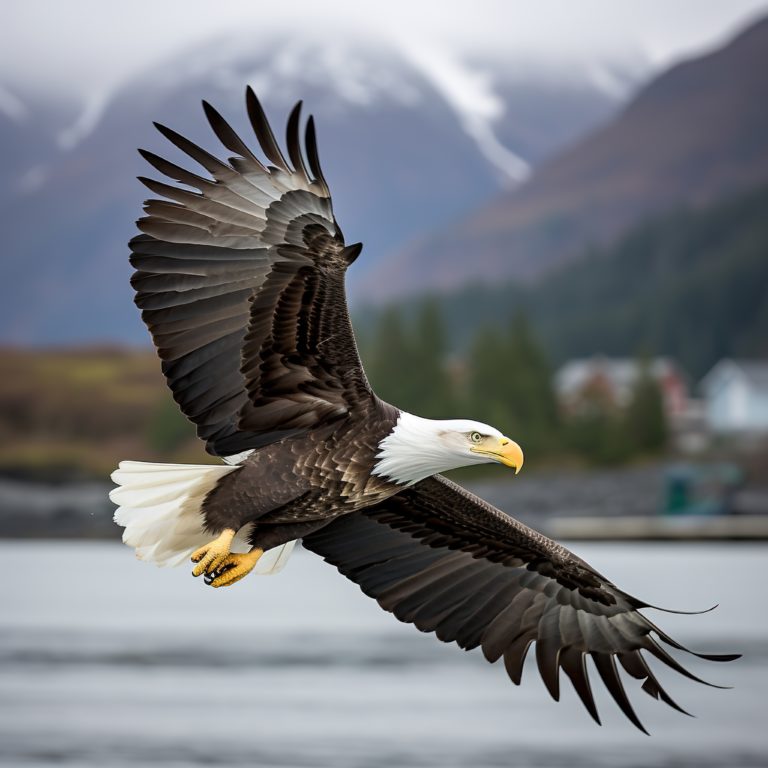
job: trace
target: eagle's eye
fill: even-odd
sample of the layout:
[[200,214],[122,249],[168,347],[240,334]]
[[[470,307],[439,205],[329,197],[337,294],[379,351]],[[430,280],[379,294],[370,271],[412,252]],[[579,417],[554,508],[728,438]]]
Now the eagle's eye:
[[474,431],[469,434],[471,442],[476,444],[482,442],[480,441],[484,438],[483,437],[480,432]]

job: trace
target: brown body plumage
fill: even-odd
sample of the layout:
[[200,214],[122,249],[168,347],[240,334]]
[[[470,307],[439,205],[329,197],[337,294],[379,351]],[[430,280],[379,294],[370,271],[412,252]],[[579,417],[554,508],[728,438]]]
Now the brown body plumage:
[[254,522],[250,537],[250,545],[266,550],[308,535],[324,526],[336,517],[354,512],[377,503],[402,490],[397,484],[372,474],[379,442],[392,430],[399,412],[382,402],[372,399],[369,405],[360,408],[349,417],[312,429],[309,433],[291,437],[257,450],[243,461],[240,471],[226,476],[206,497],[202,507],[207,529],[214,533],[229,527],[236,530]]
[[[559,697],[559,669],[564,670],[590,713],[598,719],[585,664],[590,656],[604,684],[633,723],[642,728],[628,700],[617,669],[642,682],[643,690],[677,709],[648,666],[642,651],[695,680],[658,642],[685,650],[637,610],[649,606],[622,591],[575,555],[435,473],[457,466],[493,460],[519,469],[523,452],[491,426],[466,421],[433,422],[407,414],[381,401],[370,388],[358,356],[346,306],[343,276],[362,246],[347,246],[332,211],[329,190],[320,168],[312,118],[306,126],[304,159],[300,138],[300,104],[291,112],[287,129],[288,162],[282,154],[255,94],[247,89],[248,115],[267,162],[263,164],[211,106],[203,105],[216,136],[234,155],[226,164],[162,125],[158,130],[209,173],[203,177],[147,152],[141,153],[160,172],[194,191],[147,179],[142,181],[163,199],[149,200],[138,224],[143,233],[131,241],[136,302],[151,333],[173,396],[213,455],[231,459],[233,467],[189,467],[123,462],[113,477],[121,487],[113,492],[125,538],[141,557],[163,564],[180,562],[195,551],[196,572],[218,587],[232,583],[298,538],[400,619],[466,649],[480,647],[490,662],[502,658],[510,678],[518,684],[525,655],[533,642],[538,669],[553,698]],[[238,538],[251,551],[233,555]],[[701,658],[724,661],[736,657],[706,655]],[[268,571],[284,562],[277,556]]]

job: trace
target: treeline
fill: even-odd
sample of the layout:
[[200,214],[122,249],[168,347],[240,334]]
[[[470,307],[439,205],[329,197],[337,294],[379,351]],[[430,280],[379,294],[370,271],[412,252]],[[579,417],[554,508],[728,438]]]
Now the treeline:
[[[426,301],[408,318],[397,308],[383,313],[373,331],[364,338],[361,350],[372,385],[385,400],[419,415],[434,418],[474,418],[497,427],[522,443],[529,462],[569,459],[599,463],[622,461],[639,453],[657,451],[663,442],[664,425],[658,426],[659,398],[653,385],[632,401],[637,405],[623,412],[590,392],[576,414],[564,414],[555,401],[550,363],[524,317],[519,315],[508,323],[477,330],[465,355],[450,353],[445,323],[434,301]],[[106,478],[120,459],[198,463],[211,460],[170,396],[152,350],[89,349],[76,350],[30,350],[0,349],[0,474],[61,480],[83,477]],[[647,433],[652,424],[657,431],[649,438]]]
[[382,313],[361,344],[361,352],[373,387],[382,398],[405,410],[429,418],[471,418],[493,425],[522,444],[529,462],[572,460],[596,464],[611,464],[662,451],[668,441],[661,392],[642,361],[637,361],[641,371],[628,407],[620,407],[601,391],[585,391],[576,409],[568,411],[557,402],[551,364],[523,314],[517,314],[507,324],[477,328],[464,354],[450,353],[445,325],[437,301],[429,298],[407,312],[392,306]]
[[[571,358],[599,354],[627,357],[648,349],[674,358],[696,383],[722,357],[768,357],[768,186],[718,202],[707,208],[684,209],[651,219],[608,247],[593,249],[533,286],[502,284],[469,286],[439,299],[438,306],[450,342],[447,352],[465,356],[479,330],[497,326],[521,311],[528,317],[549,359],[557,366]],[[399,311],[412,322],[420,310],[421,298],[402,302]],[[356,322],[368,330],[381,319],[371,311],[357,313]]]

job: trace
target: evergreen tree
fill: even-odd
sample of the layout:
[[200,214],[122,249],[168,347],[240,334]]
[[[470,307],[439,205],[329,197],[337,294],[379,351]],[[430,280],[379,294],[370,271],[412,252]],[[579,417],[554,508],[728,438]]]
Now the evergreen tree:
[[392,306],[384,310],[379,319],[375,330],[371,352],[371,362],[368,373],[372,385],[377,393],[385,400],[407,409],[413,396],[408,377],[402,373],[413,366],[413,353],[403,323],[402,314],[398,307]]
[[415,366],[406,373],[412,378],[411,385],[419,406],[417,413],[429,418],[450,418],[454,411],[454,400],[451,382],[446,369],[446,340],[439,307],[435,300],[427,299],[420,308],[417,315],[415,331],[411,338]]
[[633,389],[632,400],[628,406],[625,419],[625,432],[627,440],[637,452],[646,454],[659,452],[664,449],[667,441],[667,428],[662,393],[658,384],[651,374],[650,365],[647,360],[642,360],[638,362],[639,373]]
[[418,309],[415,328],[409,329],[404,322],[402,311],[396,306],[389,307],[381,315],[371,344],[369,374],[373,387],[383,399],[403,409],[425,417],[436,418],[450,418],[454,411],[452,388],[445,364],[445,336],[437,303],[428,300]]
[[510,328],[509,339],[510,351],[508,355],[512,365],[512,400],[511,405],[514,420],[529,434],[529,449],[541,454],[550,447],[557,428],[558,414],[556,399],[552,384],[552,371],[542,350],[533,335],[526,317],[520,313],[513,320]]
[[577,412],[569,418],[564,432],[566,447],[580,460],[599,465],[619,464],[627,460],[633,451],[632,442],[627,439],[625,419],[603,387],[595,385],[586,387],[581,396]]
[[518,314],[503,336],[494,329],[488,329],[478,332],[472,344],[468,359],[467,394],[468,412],[506,432],[522,443],[527,454],[531,456],[541,455],[553,447],[557,426],[557,406],[552,384],[551,372],[545,357],[531,333],[525,317]]
[[509,366],[504,341],[494,329],[482,329],[477,332],[471,345],[467,361],[467,372],[464,410],[467,416],[488,423],[493,424],[504,430],[510,421],[510,412],[505,379]]

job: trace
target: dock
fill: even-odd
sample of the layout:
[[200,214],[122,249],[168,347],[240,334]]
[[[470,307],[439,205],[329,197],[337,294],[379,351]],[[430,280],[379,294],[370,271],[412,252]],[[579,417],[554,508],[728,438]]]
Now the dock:
[[768,515],[715,515],[711,516],[691,515],[600,517],[554,517],[549,520],[548,529],[550,536],[556,539],[581,540],[680,541],[768,541]]

